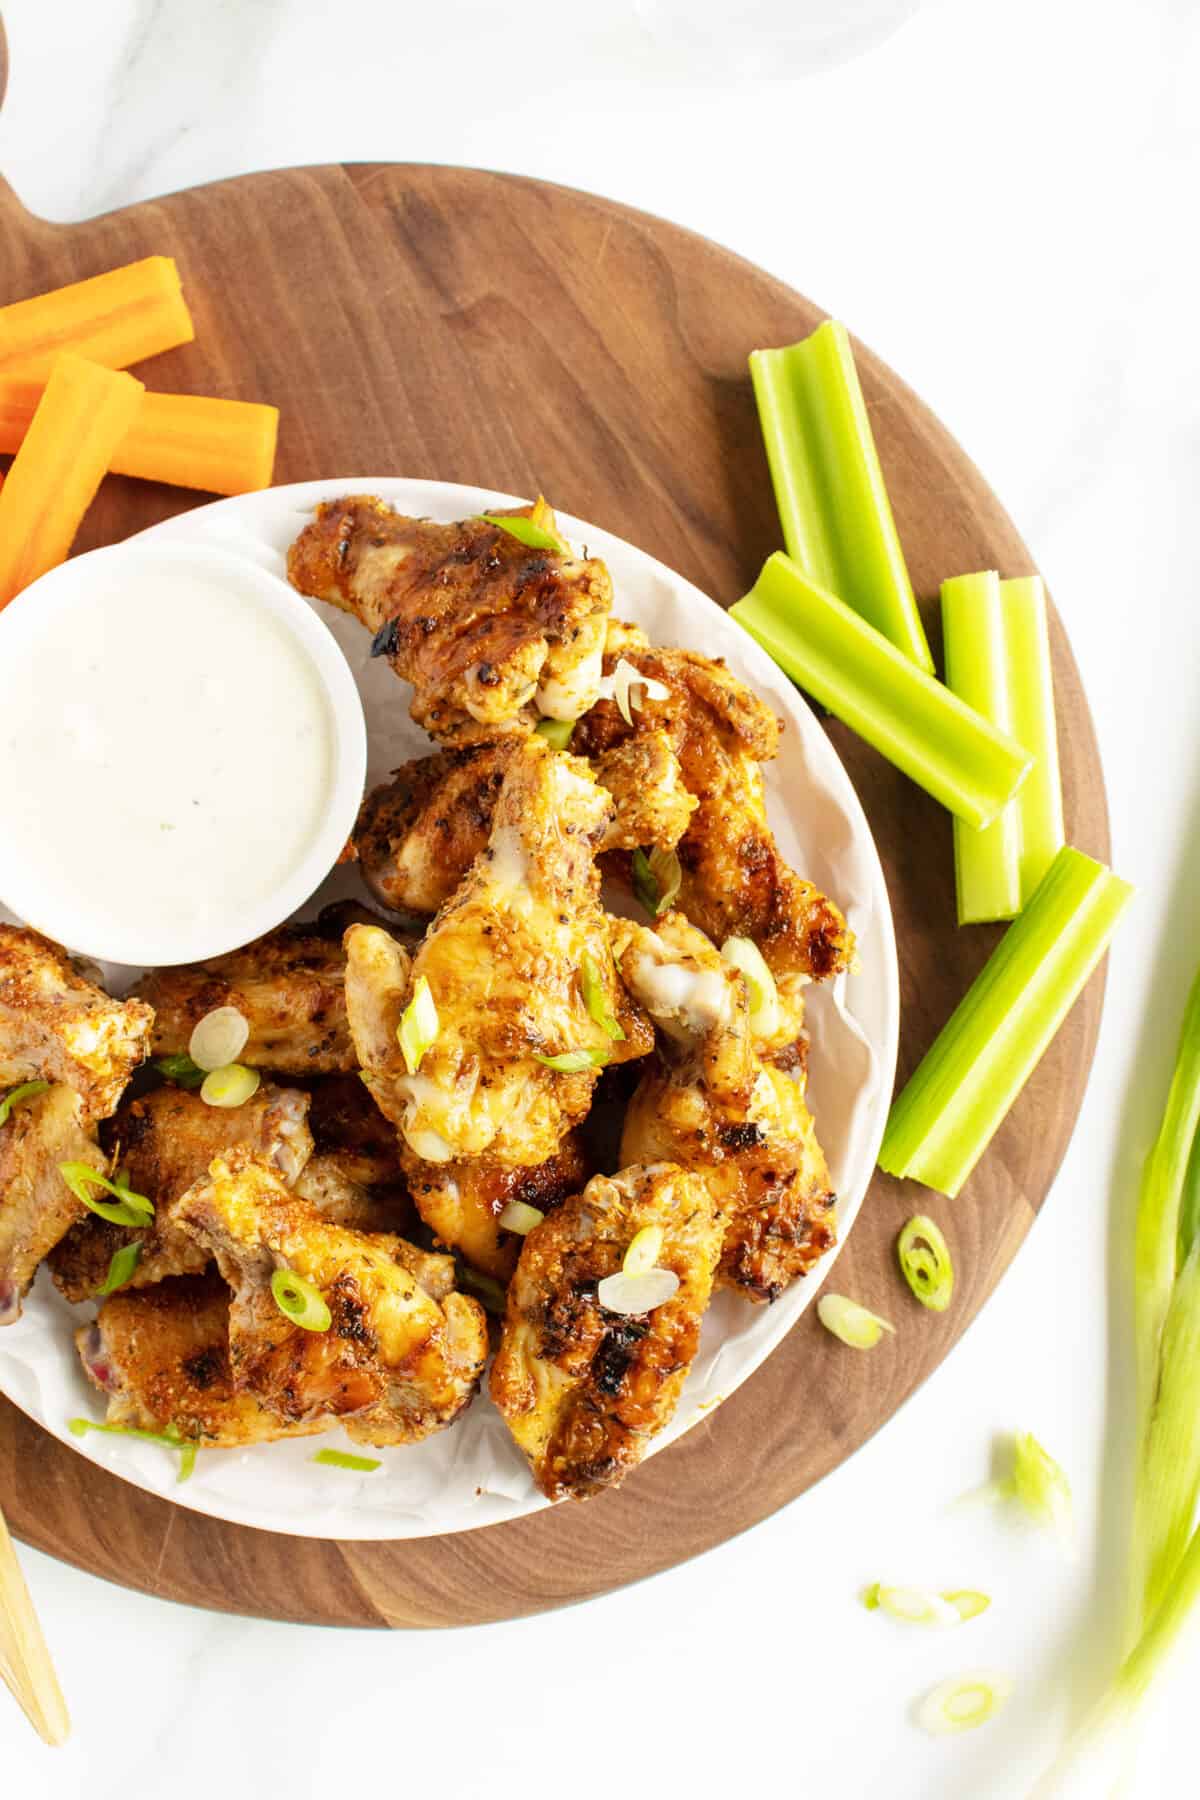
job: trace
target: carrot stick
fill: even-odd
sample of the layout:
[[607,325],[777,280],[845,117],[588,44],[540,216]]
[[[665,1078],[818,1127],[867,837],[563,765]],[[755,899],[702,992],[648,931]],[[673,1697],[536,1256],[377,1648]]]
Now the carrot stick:
[[194,327],[182,291],[175,259],[156,255],[41,295],[0,307],[0,370],[46,379],[56,356],[66,349],[111,369],[119,369],[195,339]]
[[144,387],[130,375],[119,374],[71,354],[63,354],[55,364],[28,431],[0,491],[0,609],[39,576],[65,560],[84,515],[136,413]]
[[[272,479],[279,414],[273,406],[218,398],[145,392],[129,432],[113,456],[111,472],[227,495],[265,489]],[[44,384],[25,375],[0,375],[0,454],[18,450],[41,397]]]

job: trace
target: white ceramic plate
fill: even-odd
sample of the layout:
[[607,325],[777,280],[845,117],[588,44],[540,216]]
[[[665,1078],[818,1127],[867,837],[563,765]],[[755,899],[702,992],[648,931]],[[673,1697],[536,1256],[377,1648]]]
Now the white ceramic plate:
[[[805,702],[756,644],[699,590],[637,548],[591,525],[560,514],[566,535],[607,561],[614,579],[616,615],[637,621],[658,641],[722,656],[786,721],[781,756],[766,769],[769,811],[782,850],[797,867],[842,906],[858,936],[862,973],[810,991],[810,1100],[838,1193],[840,1242],[844,1242],[867,1189],[885,1122],[894,1074],[898,1021],[897,958],[885,882],[866,820],[845,770]],[[545,1505],[485,1392],[453,1427],[419,1446],[378,1451],[382,1468],[364,1476],[313,1464],[314,1439],[200,1454],[193,1479],[179,1487],[174,1456],[153,1446],[96,1433],[76,1440],[66,1426],[73,1415],[103,1416],[100,1398],[82,1376],[70,1335],[92,1310],[67,1306],[43,1270],[17,1324],[0,1332],[0,1390],[60,1440],[136,1485],[214,1517],[279,1532],[343,1539],[400,1539],[463,1530],[518,1517]],[[455,520],[520,498],[450,484],[368,477],[301,484],[214,503],[157,526],[146,536],[224,548],[283,579],[285,551],[318,501],[354,491],[381,495],[403,512]],[[700,1351],[673,1421],[654,1446],[660,1453],[743,1382],[776,1347],[817,1292],[836,1249],[808,1279],[797,1283],[774,1306],[752,1306],[725,1292],[718,1295],[705,1320]],[[369,731],[368,784],[431,746],[408,717],[406,691],[383,660],[371,662],[369,634],[347,616],[314,602],[314,609],[342,646],[362,694]],[[307,917],[329,899],[361,892],[354,870],[340,870],[300,912]],[[109,969],[115,987],[128,985],[136,971]],[[318,1441],[324,1445],[350,1447],[336,1430]]]

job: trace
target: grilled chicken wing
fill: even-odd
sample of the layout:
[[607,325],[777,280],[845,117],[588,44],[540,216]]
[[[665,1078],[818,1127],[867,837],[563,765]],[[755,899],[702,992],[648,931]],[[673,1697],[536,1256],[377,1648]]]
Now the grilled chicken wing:
[[356,1069],[354,1074],[328,1076],[301,1083],[310,1097],[308,1121],[317,1155],[336,1157],[345,1177],[365,1187],[389,1187],[403,1181],[396,1131],[378,1110]]
[[207,1252],[169,1220],[169,1204],[206,1173],[213,1159],[242,1144],[276,1168],[288,1185],[295,1183],[313,1151],[312,1139],[306,1121],[308,1094],[265,1082],[243,1106],[230,1109],[209,1106],[197,1094],[168,1084],[123,1105],[103,1131],[104,1144],[125,1172],[131,1189],[155,1202],[156,1220],[146,1231],[133,1231],[88,1213],[68,1232],[50,1260],[55,1283],[68,1300],[76,1302],[94,1297],[106,1278],[114,1252],[135,1240],[140,1246],[138,1263],[125,1286],[146,1288],[168,1277],[202,1272],[210,1259]]
[[[667,1163],[594,1178],[582,1193],[566,1201],[527,1237],[508,1294],[502,1341],[490,1378],[490,1392],[533,1470],[538,1487],[549,1499],[584,1498],[617,1484],[644,1457],[652,1439],[669,1421],[695,1354],[721,1244],[722,1224],[704,1181]],[[597,1300],[597,1282],[618,1271],[635,1232],[653,1224],[665,1233],[658,1264],[675,1272],[681,1284],[672,1298],[641,1317],[610,1313]]]
[[[293,1195],[269,1166],[240,1149],[214,1162],[209,1177],[195,1184],[173,1206],[170,1216],[216,1257],[222,1276],[235,1291],[230,1314],[230,1353],[234,1385],[290,1424],[337,1416],[360,1442],[383,1445],[415,1442],[450,1423],[470,1403],[488,1351],[485,1316],[476,1302],[454,1291],[435,1301],[408,1266],[413,1249],[384,1234],[370,1235],[330,1225],[311,1204]],[[328,1331],[307,1331],[293,1324],[278,1307],[270,1290],[273,1272],[288,1270],[319,1288],[333,1318]]]
[[87,1215],[58,1172],[61,1162],[84,1162],[106,1172],[108,1163],[96,1144],[94,1129],[82,1119],[78,1095],[66,1085],[57,1085],[14,1106],[6,1123],[0,1129],[0,1326],[11,1324],[20,1316],[22,1301],[41,1262],[75,1222]]
[[678,914],[668,914],[655,932],[631,925],[621,959],[622,976],[664,1032],[663,1056],[646,1067],[627,1113],[620,1149],[623,1161],[669,1158],[702,1175],[727,1224],[717,1281],[753,1300],[773,1300],[836,1241],[835,1196],[807,1104],[803,1063],[788,1073],[775,1065],[765,1044],[752,1040],[748,1009],[721,999],[731,979],[741,988],[743,978],[724,964],[710,943]]
[[[392,910],[419,914],[435,912],[450,899],[473,861],[487,846],[500,789],[521,741],[511,737],[432,755],[409,763],[369,794],[360,813],[354,843],[364,880],[373,897]],[[684,788],[678,760],[664,731],[642,732],[597,758],[593,771],[599,784],[612,795],[615,809],[597,846],[602,850],[655,845],[671,849],[686,829],[697,802]]]
[[198,964],[170,967],[151,972],[137,985],[136,993],[155,1008],[153,1048],[156,1056],[185,1053],[195,1025],[213,1009],[229,1005],[241,1011],[250,1024],[250,1036],[239,1060],[250,1066],[299,1075],[353,1070],[355,1063],[346,1022],[344,988],[345,961],[339,938],[327,938],[316,927],[285,925],[239,950]]
[[[374,634],[373,654],[387,656],[395,672],[414,686],[411,716],[441,742],[462,743],[533,728],[539,714],[573,720],[588,708],[597,695],[612,583],[603,562],[576,559],[569,549],[530,549],[503,529],[479,517],[451,524],[402,516],[376,497],[353,496],[322,505],[288,552],[288,577],[300,593],[329,602],[356,617]],[[554,513],[541,501],[515,511],[554,533]]]
[[311,1203],[329,1222],[351,1229],[369,1232],[399,1232],[412,1222],[413,1210],[406,1187],[401,1183],[373,1186],[359,1181],[354,1174],[355,1159],[336,1152],[313,1155],[293,1186],[297,1196]]
[[45,1079],[72,1087],[80,1099],[83,1116],[92,1120],[108,1116],[115,1108],[131,1074],[148,1053],[152,1012],[139,999],[114,1000],[82,975],[64,949],[33,930],[0,922],[0,1090],[34,1079]]
[[404,1157],[409,1190],[422,1219],[439,1240],[460,1251],[470,1264],[503,1282],[510,1278],[521,1246],[521,1237],[500,1225],[499,1215],[511,1201],[521,1201],[545,1213],[554,1209],[565,1197],[579,1191],[587,1177],[587,1161],[577,1134],[570,1131],[549,1160],[535,1167],[501,1165],[489,1156],[432,1165],[407,1151]]
[[235,1390],[229,1344],[231,1295],[227,1285],[215,1274],[173,1278],[137,1293],[120,1293],[104,1302],[95,1320],[75,1332],[76,1347],[87,1376],[107,1397],[106,1423],[120,1427],[161,1433],[171,1429],[207,1448],[229,1448],[322,1431],[332,1422],[325,1418],[286,1422],[250,1394]]
[[[525,739],[503,781],[489,841],[450,902],[439,913],[412,961],[383,931],[354,926],[347,934],[347,998],[353,1039],[370,1092],[416,1156],[438,1165],[486,1154],[503,1166],[530,1166],[546,1161],[588,1109],[601,1062],[645,1054],[650,1044],[647,1022],[629,1002],[616,975],[609,947],[609,921],[601,908],[592,846],[607,820],[611,803],[582,763],[533,737]],[[429,984],[439,1027],[415,1074],[408,1073],[395,1034],[406,1004],[422,976]],[[596,984],[591,1007],[614,1018],[623,1036],[615,1040],[583,998],[585,959]],[[597,1060],[579,1068],[552,1068],[540,1059],[581,1053]]]
[[835,975],[853,961],[853,937],[835,905],[788,866],[778,850],[766,815],[761,763],[777,755],[780,726],[774,715],[719,661],[685,650],[651,648],[637,629],[622,625],[611,636],[604,667],[610,674],[619,655],[669,690],[667,699],[657,700],[644,691],[631,728],[611,700],[601,700],[577,726],[571,745],[579,754],[600,758],[645,733],[664,731],[680,763],[684,785],[699,803],[677,848],[683,874],[677,904],[687,917],[718,944],[733,935],[751,938],[758,946],[783,991]]

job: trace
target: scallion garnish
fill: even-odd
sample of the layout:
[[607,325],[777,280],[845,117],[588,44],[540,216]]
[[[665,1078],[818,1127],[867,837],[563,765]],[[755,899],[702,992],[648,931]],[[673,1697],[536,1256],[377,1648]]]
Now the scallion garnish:
[[651,917],[658,917],[670,909],[679,892],[682,881],[682,870],[678,854],[673,850],[663,850],[656,847],[647,852],[639,848],[634,850],[632,856],[632,876],[636,897]]
[[197,1447],[195,1440],[185,1438],[176,1426],[169,1426],[161,1433],[99,1422],[81,1417],[70,1419],[68,1426],[72,1434],[81,1438],[91,1432],[126,1437],[154,1444],[180,1452],[179,1482],[187,1480],[194,1471]]
[[597,1284],[597,1299],[605,1310],[624,1316],[641,1316],[664,1304],[674,1297],[680,1286],[679,1277],[674,1271],[660,1267],[652,1267],[641,1273],[631,1274],[623,1269],[604,1278]]
[[722,959],[741,973],[747,988],[751,1029],[755,1036],[769,1039],[777,1034],[780,1020],[778,994],[774,976],[754,942],[750,938],[731,936],[722,944],[720,952]]
[[497,1222],[502,1228],[524,1237],[544,1221],[545,1212],[519,1199],[514,1199],[506,1203],[497,1216]]
[[[136,1228],[145,1228],[153,1222],[155,1208],[149,1199],[110,1179],[90,1164],[80,1161],[59,1163],[59,1172],[75,1198],[89,1210],[111,1223]],[[114,1203],[100,1201],[91,1191],[94,1187],[114,1195]]]
[[412,995],[403,1013],[397,1036],[408,1074],[415,1075],[418,1071],[423,1057],[435,1042],[439,1031],[439,1018],[428,980],[423,974],[415,982]]
[[0,1128],[6,1125],[14,1108],[29,1100],[49,1091],[51,1084],[44,1080],[34,1080],[19,1085],[10,1090],[0,1102]]
[[930,1734],[939,1736],[955,1734],[978,1727],[989,1720],[1008,1699],[1012,1691],[1012,1683],[1008,1678],[992,1674],[976,1673],[944,1681],[928,1694],[918,1710],[917,1719],[921,1727]]
[[206,1071],[198,1066],[185,1052],[152,1059],[150,1066],[167,1079],[187,1089],[199,1088],[205,1079]]
[[234,1063],[210,1070],[206,1075],[200,1089],[201,1100],[215,1108],[234,1109],[245,1104],[257,1091],[261,1083],[261,1076],[258,1069]]
[[812,583],[788,557],[778,552],[768,559],[753,590],[731,608],[731,614],[796,682],[953,813],[974,827],[987,825],[1011,799],[1031,767],[1032,759],[1013,739],[1000,732],[837,597]]
[[534,1060],[556,1072],[575,1073],[589,1068],[605,1066],[610,1059],[610,1052],[602,1048],[569,1051],[550,1056],[535,1054]]
[[1075,1546],[1073,1506],[1069,1481],[1061,1466],[1031,1433],[1017,1433],[1013,1440],[1013,1458],[1011,1475],[995,1484],[991,1490],[998,1498],[1012,1499],[1021,1507],[1032,1521],[1051,1532],[1068,1553],[1073,1553]]
[[825,1293],[820,1298],[816,1307],[821,1324],[845,1345],[860,1350],[868,1350],[876,1346],[885,1332],[894,1334],[894,1327],[887,1321],[856,1302],[836,1293]]
[[332,1321],[331,1312],[319,1288],[306,1278],[287,1268],[278,1268],[273,1272],[270,1285],[273,1298],[279,1310],[289,1321],[305,1331],[324,1333],[330,1329]]
[[576,721],[572,720],[563,720],[547,717],[539,720],[534,729],[536,734],[542,737],[556,750],[566,750],[572,736]]
[[1010,927],[892,1107],[879,1158],[880,1167],[893,1175],[913,1178],[951,1197],[957,1194],[1031,1074],[1107,946],[1134,890],[1102,865],[1072,848],[1063,848],[1028,906]]
[[323,1449],[314,1454],[310,1460],[314,1463],[355,1472],[368,1473],[376,1471],[382,1466],[381,1460],[330,1449]]
[[539,549],[570,556],[570,547],[559,534],[546,528],[533,518],[521,515],[504,515],[493,513],[484,513],[479,515],[482,519],[510,535],[527,548]]
[[953,1294],[954,1276],[952,1260],[945,1238],[936,1223],[925,1215],[917,1215],[908,1221],[901,1231],[897,1244],[897,1251],[900,1268],[912,1293],[925,1306],[934,1311],[945,1311]]
[[188,1049],[189,1057],[196,1067],[206,1072],[215,1071],[237,1062],[249,1040],[250,1032],[249,1022],[238,1008],[227,1005],[213,1009],[201,1018],[191,1033]]
[[638,1230],[627,1247],[622,1264],[623,1272],[629,1276],[639,1276],[649,1273],[656,1266],[664,1245],[664,1233],[661,1226],[649,1225]]
[[122,1246],[113,1253],[105,1280],[97,1291],[97,1297],[106,1297],[124,1287],[135,1272],[141,1255],[141,1241],[137,1240]]
[[847,332],[842,324],[829,320],[796,346],[752,352],[750,368],[784,539],[789,554],[814,582],[834,593],[890,639],[915,665],[932,674],[933,664],[900,545]]
[[864,1592],[863,1602],[868,1610],[881,1610],[901,1622],[944,1627],[962,1624],[962,1617],[955,1605],[945,1596],[921,1588],[892,1586],[875,1582]]
[[589,1015],[613,1040],[624,1040],[626,1033],[610,1010],[605,987],[599,965],[588,951],[582,953],[580,966],[582,993]]
[[633,726],[633,710],[640,710],[642,703],[635,690],[641,689],[642,697],[660,701],[670,698],[670,689],[661,681],[646,675],[624,657],[620,657],[611,674],[601,678],[596,695],[601,699],[613,699],[626,725]]

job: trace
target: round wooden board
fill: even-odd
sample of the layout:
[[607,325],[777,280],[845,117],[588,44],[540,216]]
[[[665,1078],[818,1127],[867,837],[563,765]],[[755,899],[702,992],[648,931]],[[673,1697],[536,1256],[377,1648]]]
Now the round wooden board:
[[[751,347],[792,342],[820,322],[819,308],[712,243],[619,205],[525,179],[438,166],[335,166],[244,177],[64,228],[33,219],[0,183],[1,299],[17,299],[157,251],[177,257],[197,324],[197,342],[141,370],[152,387],[275,400],[282,409],[278,481],[387,471],[534,493],[635,542],[727,604],[743,594],[779,536],[745,361]],[[1011,1261],[1054,1177],[1078,1112],[1099,1026],[1103,977],[1095,977],[961,1198],[951,1204],[878,1176],[837,1269],[837,1286],[905,1323],[871,1359],[846,1354],[808,1312],[782,1347],[718,1412],[609,1496],[474,1533],[391,1545],[299,1540],[217,1523],[123,1484],[58,1444],[7,1403],[0,1403],[0,1499],[19,1537],[94,1572],[167,1598],[268,1617],[353,1625],[444,1626],[522,1615],[598,1593],[683,1561],[747,1528],[806,1489],[878,1429],[948,1353]],[[846,730],[827,724],[877,835],[894,909],[903,993],[900,1079],[905,1077],[992,948],[993,929],[956,929],[950,817]],[[931,598],[943,576],[990,566],[1012,576],[1034,567],[1015,530],[968,459],[899,379],[859,346],[860,374],[916,591]],[[1069,646],[1056,616],[1053,637],[1068,839],[1106,859],[1107,811],[1094,731]],[[951,1233],[960,1277],[955,1306],[944,1316],[920,1311],[899,1289],[891,1249],[900,1224],[925,1203]],[[198,495],[110,478],[86,522],[80,548],[111,542],[199,501]]]

